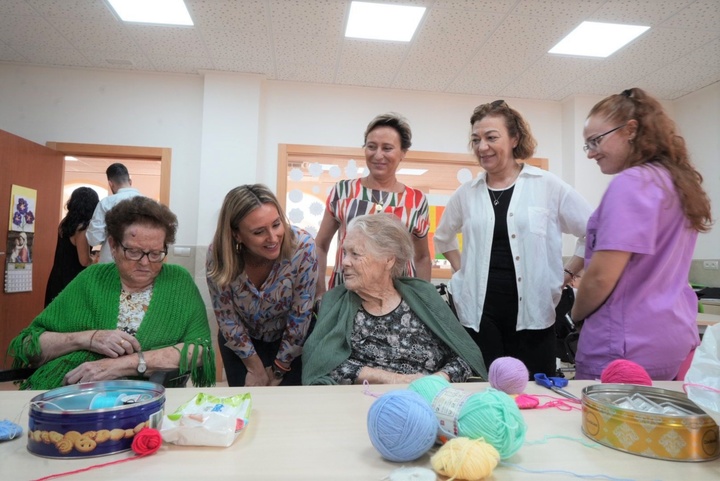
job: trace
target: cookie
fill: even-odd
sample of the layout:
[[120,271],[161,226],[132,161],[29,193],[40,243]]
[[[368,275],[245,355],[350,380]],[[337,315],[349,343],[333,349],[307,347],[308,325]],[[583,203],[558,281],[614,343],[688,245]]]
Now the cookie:
[[40,442],[42,442],[42,431],[40,430],[36,430],[32,432],[32,440],[39,443]]
[[50,440],[53,444],[57,444],[59,441],[63,439],[63,435],[58,432],[54,431],[50,431],[48,435],[48,436]]
[[125,432],[124,437],[127,439],[131,438],[135,435],[135,431],[132,429],[126,429]]
[[95,431],[88,431],[84,433],[83,432],[82,436],[87,437],[91,439],[95,439],[97,434],[97,432]]
[[136,435],[140,430],[141,430],[146,427],[146,422],[141,422],[143,423],[139,423],[133,430]]
[[126,430],[117,428],[110,431],[110,439],[113,441],[117,441],[123,439],[125,436],[125,431]]
[[82,435],[80,432],[76,431],[67,431],[64,436],[65,438],[70,440],[74,443],[77,439],[81,437]]
[[67,454],[71,452],[74,446],[74,443],[70,440],[66,438],[62,438],[56,445],[56,446],[58,450],[61,454]]
[[102,443],[108,441],[111,437],[111,433],[108,429],[104,429],[96,432],[96,434],[94,438],[97,443]]
[[94,440],[86,436],[82,436],[74,442],[74,446],[79,452],[84,453],[88,453],[94,450],[97,444]]
[[44,444],[50,444],[51,442],[50,438],[49,437],[49,432],[47,431],[42,431],[41,434],[41,439]]

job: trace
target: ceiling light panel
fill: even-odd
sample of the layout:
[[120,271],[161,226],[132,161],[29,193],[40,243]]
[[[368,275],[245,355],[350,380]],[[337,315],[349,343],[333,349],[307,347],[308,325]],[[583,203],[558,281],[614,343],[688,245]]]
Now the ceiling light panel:
[[425,7],[406,6],[352,1],[347,26],[345,33],[345,37],[365,39],[410,42],[425,12]]

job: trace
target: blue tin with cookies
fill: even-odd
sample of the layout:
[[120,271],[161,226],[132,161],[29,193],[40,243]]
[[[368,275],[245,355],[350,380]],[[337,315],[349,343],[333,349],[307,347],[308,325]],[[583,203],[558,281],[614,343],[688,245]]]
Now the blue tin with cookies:
[[29,413],[28,450],[35,455],[52,458],[84,458],[108,455],[130,450],[135,435],[144,427],[159,428],[162,421],[165,399],[165,387],[148,381],[115,380],[77,384],[54,389],[34,397],[30,402]]

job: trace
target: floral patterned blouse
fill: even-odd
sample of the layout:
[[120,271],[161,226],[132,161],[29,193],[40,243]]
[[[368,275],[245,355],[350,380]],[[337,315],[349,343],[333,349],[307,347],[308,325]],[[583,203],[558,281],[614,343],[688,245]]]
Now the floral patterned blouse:
[[130,293],[121,288],[119,303],[118,328],[121,330],[133,336],[135,336],[146,313],[150,304],[154,285],[151,285],[141,291]]
[[472,373],[471,367],[439,339],[415,314],[403,299],[396,309],[386,315],[376,316],[370,314],[361,307],[356,314],[351,336],[351,356],[331,372],[330,377],[339,384],[353,384],[363,366],[372,367],[403,374],[414,374],[419,373],[430,374],[441,371],[447,374],[452,382],[464,382]]
[[[301,354],[310,323],[317,279],[317,259],[314,239],[305,231],[293,226],[297,244],[293,257],[275,263],[268,277],[261,286],[255,286],[244,272],[226,286],[219,286],[208,276],[207,282],[219,329],[226,341],[226,346],[233,350],[240,358],[244,359],[256,354],[252,339],[270,342],[282,339],[277,359],[288,364]],[[206,266],[208,273],[212,266],[212,244],[208,252]]]

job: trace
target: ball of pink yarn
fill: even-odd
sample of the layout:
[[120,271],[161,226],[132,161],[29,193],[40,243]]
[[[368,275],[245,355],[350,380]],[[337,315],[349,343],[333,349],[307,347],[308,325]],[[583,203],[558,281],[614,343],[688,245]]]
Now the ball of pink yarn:
[[490,385],[494,388],[507,394],[519,394],[523,392],[527,385],[529,377],[528,370],[522,361],[512,357],[500,357],[493,361],[490,367],[488,374]]
[[635,362],[623,359],[618,359],[608,364],[601,374],[601,383],[608,383],[634,384],[639,385],[652,386],[652,380],[646,370],[641,366]]

